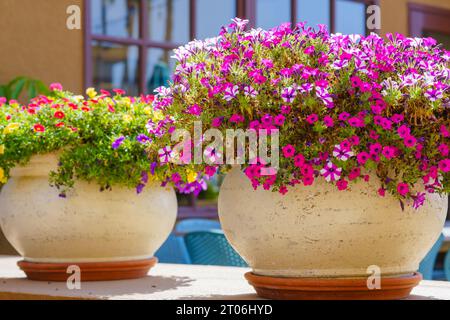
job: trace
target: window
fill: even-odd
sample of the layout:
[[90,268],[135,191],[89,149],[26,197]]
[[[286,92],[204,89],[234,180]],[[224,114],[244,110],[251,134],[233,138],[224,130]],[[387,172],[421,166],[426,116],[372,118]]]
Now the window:
[[167,84],[174,67],[174,61],[170,57],[173,49],[193,39],[202,39],[215,36],[219,33],[221,26],[230,23],[230,19],[236,16],[249,19],[252,27],[270,28],[285,22],[307,21],[307,25],[326,24],[331,32],[354,33],[365,34],[366,6],[377,2],[377,0],[228,0],[86,0],[85,86],[105,89],[124,88],[131,95],[143,93],[152,93],[155,88]]

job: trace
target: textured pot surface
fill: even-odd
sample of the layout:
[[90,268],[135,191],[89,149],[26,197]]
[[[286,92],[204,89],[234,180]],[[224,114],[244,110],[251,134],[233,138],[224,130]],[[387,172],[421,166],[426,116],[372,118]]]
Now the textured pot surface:
[[57,189],[49,186],[48,179],[49,171],[57,167],[57,158],[54,154],[44,156],[35,156],[27,166],[15,168],[11,174],[11,178],[0,193],[0,225],[6,237],[14,247],[27,261],[34,262],[61,263],[68,262],[98,262],[140,260],[150,258],[166,239],[172,230],[176,219],[177,209],[176,195],[173,189],[161,188],[158,184],[148,185],[140,196],[133,190],[114,186],[112,191],[100,192],[97,184],[79,181],[65,199],[61,198]]
[[389,195],[383,198],[378,196],[377,191],[379,187],[377,179],[373,178],[369,183],[361,182],[351,185],[351,191],[337,191],[336,187],[319,178],[311,187],[299,186],[289,191],[285,196],[260,189],[254,191],[249,180],[239,169],[235,168],[227,176],[221,188],[219,199],[219,215],[225,234],[232,245],[242,256],[258,275],[288,277],[367,277],[369,266],[379,266],[382,276],[408,274],[417,270],[420,262],[437,239],[444,225],[448,205],[447,198],[431,194],[424,206],[417,210],[408,205],[403,212],[398,201]]

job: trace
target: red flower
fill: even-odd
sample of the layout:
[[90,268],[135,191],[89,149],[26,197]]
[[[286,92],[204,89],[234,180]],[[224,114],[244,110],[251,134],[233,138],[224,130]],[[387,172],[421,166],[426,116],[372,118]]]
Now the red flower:
[[58,129],[59,128],[64,127],[66,125],[62,122],[60,122],[55,125]]
[[58,119],[64,119],[65,116],[63,112],[61,111],[57,111],[54,113],[54,117]]
[[40,124],[36,124],[35,126],[34,124],[34,131],[37,132],[45,132],[45,128],[44,126]]
[[113,89],[112,91],[118,95],[125,95],[126,93],[124,90],[120,89]]

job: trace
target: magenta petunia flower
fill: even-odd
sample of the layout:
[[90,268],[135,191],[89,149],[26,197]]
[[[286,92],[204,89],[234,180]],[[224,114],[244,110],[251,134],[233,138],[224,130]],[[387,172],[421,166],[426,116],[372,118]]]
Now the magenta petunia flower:
[[187,112],[192,115],[199,116],[201,115],[202,111],[201,107],[199,105],[195,104],[189,107]]
[[224,91],[224,98],[226,101],[230,101],[234,99],[235,99],[239,92],[239,87],[236,85],[229,85]]
[[348,181],[344,180],[346,179],[342,179],[340,180],[336,183],[336,187],[337,186],[339,191],[343,191],[347,189],[348,187]]
[[442,99],[443,97],[443,93],[441,90],[435,89],[431,89],[431,88],[427,90],[424,95],[431,101],[433,101],[433,102],[439,99]]
[[417,143],[417,139],[414,137],[410,135],[404,138],[404,145],[409,148],[413,148],[416,144]]
[[303,155],[301,154],[299,154],[295,156],[294,161],[294,165],[298,168],[302,168],[305,163],[305,159]]
[[334,126],[334,122],[333,118],[329,116],[325,116],[323,120],[323,121],[325,125],[325,126],[329,127],[329,128]]
[[291,107],[289,106],[282,105],[280,109],[281,109],[281,113],[285,115],[286,115],[290,114],[291,110]]
[[450,159],[446,158],[448,159],[441,160],[439,163],[439,169],[444,173],[446,173],[450,171]]
[[399,127],[397,131],[398,135],[402,138],[404,138],[410,135],[410,128],[405,125],[403,125]]
[[237,114],[233,114],[230,118],[229,122],[230,121],[232,123],[237,123],[235,124],[242,123],[244,121],[244,117],[241,115]]
[[288,103],[292,103],[294,100],[297,94],[296,90],[292,87],[286,87],[288,88],[284,88],[281,93],[281,96],[284,102]]
[[354,168],[353,168],[349,174],[349,180],[353,181],[354,180],[358,178],[359,176],[360,178],[361,173],[361,169],[358,167]]
[[386,189],[382,188],[380,188],[379,190],[378,188],[378,193],[381,197],[385,197]]
[[211,123],[211,126],[216,128],[221,126],[224,119],[224,117],[216,117],[218,118],[214,118]]
[[357,155],[357,160],[360,165],[365,165],[366,163],[369,159],[369,154],[366,152],[362,152]]
[[409,192],[409,188],[408,184],[404,183],[399,183],[397,186],[397,192],[402,196],[406,196]]
[[325,180],[328,182],[332,181],[336,181],[340,178],[342,170],[342,169],[337,167],[336,165],[331,162],[328,162],[325,166],[320,172],[323,177],[324,175]]
[[314,179],[315,180],[313,176],[304,176],[302,180],[304,185],[306,186],[310,186],[314,183]]
[[446,138],[450,137],[450,132],[445,125],[442,125],[440,128],[440,132],[442,136]]
[[426,198],[426,194],[424,193],[417,193],[416,196],[413,197],[413,208],[417,210],[418,209],[422,206],[424,205]]
[[441,154],[441,155],[446,157],[447,156],[449,155],[449,147],[445,144],[443,143],[439,145],[438,150]]
[[309,124],[313,124],[318,121],[318,115],[316,114],[313,114],[309,115],[306,119],[306,120]]
[[282,150],[284,157],[289,158],[293,157],[295,154],[295,147],[291,145],[286,145],[288,146],[283,147]]
[[385,146],[382,151],[382,155],[387,159],[393,159],[395,157],[396,153],[396,148],[391,146]]
[[343,112],[339,114],[338,119],[341,121],[346,121],[350,116],[350,114],[346,112]]
[[306,164],[302,166],[300,172],[301,170],[301,174],[305,177],[312,176],[314,175],[314,170],[312,166],[307,164]]
[[342,161],[346,161],[355,155],[354,154],[351,150],[350,150],[341,146],[342,145],[336,145],[334,148],[333,152],[333,156]]
[[280,126],[282,126],[284,124],[286,117],[281,114],[277,115],[274,119],[274,121],[275,125]]

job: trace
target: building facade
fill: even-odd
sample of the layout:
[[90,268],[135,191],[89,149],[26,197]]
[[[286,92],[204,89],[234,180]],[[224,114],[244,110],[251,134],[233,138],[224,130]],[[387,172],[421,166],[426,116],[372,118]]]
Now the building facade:
[[[174,64],[170,58],[172,49],[193,39],[201,39],[217,35],[221,26],[226,24],[235,16],[250,19],[252,26],[269,28],[284,22],[308,21],[309,25],[326,24],[332,32],[353,33],[366,33],[366,8],[371,5],[379,5],[381,10],[381,29],[377,31],[381,34],[400,32],[404,34],[433,36],[450,47],[450,0],[1,0],[0,5],[1,50],[0,83],[4,83],[16,76],[23,75],[43,80],[47,83],[60,82],[68,89],[76,93],[82,93],[86,87],[93,86],[106,89],[120,87],[125,89],[131,94],[148,93],[166,81]],[[81,14],[81,30],[70,30],[65,26],[69,15],[67,8],[72,5],[79,6]]]

